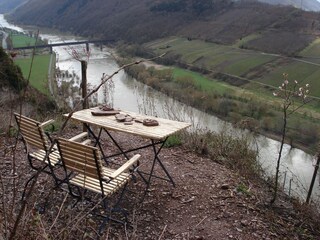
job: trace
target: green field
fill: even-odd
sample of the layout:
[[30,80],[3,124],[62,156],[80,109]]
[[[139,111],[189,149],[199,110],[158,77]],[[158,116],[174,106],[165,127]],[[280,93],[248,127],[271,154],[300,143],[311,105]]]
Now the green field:
[[236,47],[241,48],[241,46],[242,46],[246,43],[250,41],[254,40],[260,37],[262,35],[260,34],[255,33],[250,35],[249,35],[242,38],[236,42],[233,46]]
[[[216,72],[227,74],[244,78],[252,82],[262,83],[277,88],[283,82],[282,73],[288,73],[291,81],[297,80],[299,82],[304,84],[309,83],[312,89],[311,96],[320,97],[320,58],[315,58],[315,56],[320,56],[320,38],[300,53],[301,58],[293,58],[238,48],[239,42],[233,46],[220,45],[213,43],[196,40],[189,40],[177,37],[172,37],[148,43],[145,45],[157,54],[167,52],[169,56],[180,56],[179,61],[184,63]],[[243,85],[241,88],[251,88],[253,92],[258,93],[250,86]],[[258,37],[257,35],[252,35],[250,39]],[[242,39],[243,42],[248,39]]]
[[[48,72],[50,61],[50,54],[46,54],[48,55],[37,55],[35,56],[31,74],[30,79],[30,85],[32,86],[41,92],[47,95],[50,95],[48,87]],[[24,77],[26,78],[28,77],[31,63],[31,58],[19,58],[21,59],[16,59],[15,62],[21,69]]]
[[165,52],[181,55],[181,60],[186,63],[195,65],[199,67],[204,67],[211,70],[222,72],[235,75],[241,75],[249,71],[277,58],[276,56],[264,54],[257,52],[248,50],[240,49],[236,47],[223,45],[196,40],[189,41],[189,40],[181,38],[171,38],[147,44],[147,46],[159,54]]
[[11,34],[10,37],[12,41],[13,47],[15,48],[27,46],[34,46],[36,41],[36,39],[32,37],[26,36],[28,35],[15,34]]
[[308,47],[301,51],[299,55],[305,57],[315,57],[319,58],[320,54],[320,40],[319,38],[312,42]]
[[234,94],[236,90],[235,87],[229,85],[222,82],[217,81],[213,79],[210,79],[198,73],[183,69],[179,68],[173,68],[173,75],[175,79],[179,78],[180,77],[190,77],[195,80],[195,85],[200,89],[203,91],[217,93],[222,95],[223,94],[227,92],[229,93],[234,92]]

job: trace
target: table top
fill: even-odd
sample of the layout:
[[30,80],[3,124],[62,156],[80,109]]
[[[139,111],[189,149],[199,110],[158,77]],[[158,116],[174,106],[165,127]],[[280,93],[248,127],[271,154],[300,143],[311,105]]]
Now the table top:
[[147,138],[156,140],[160,140],[165,138],[177,132],[187,128],[191,125],[190,123],[182,122],[171,120],[139,114],[132,112],[124,111],[120,111],[121,114],[129,115],[134,118],[139,120],[148,119],[153,119],[159,122],[159,126],[146,126],[141,123],[133,121],[133,125],[126,125],[122,122],[116,121],[115,115],[107,116],[92,116],[91,112],[99,108],[91,108],[78,111],[73,114],[71,118],[78,121],[92,125],[98,126],[103,128],[107,130],[112,130],[131,134]]

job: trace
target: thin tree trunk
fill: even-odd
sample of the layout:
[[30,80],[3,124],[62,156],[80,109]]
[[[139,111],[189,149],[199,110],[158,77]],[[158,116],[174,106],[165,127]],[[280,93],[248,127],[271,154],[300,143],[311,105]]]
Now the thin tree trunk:
[[276,200],[278,193],[279,170],[281,161],[282,152],[285,140],[286,131],[287,121],[287,107],[284,107],[283,112],[284,110],[283,121],[282,138],[279,152],[278,157],[276,171],[275,181],[274,190],[274,194],[272,199],[270,202],[270,204],[273,204]]

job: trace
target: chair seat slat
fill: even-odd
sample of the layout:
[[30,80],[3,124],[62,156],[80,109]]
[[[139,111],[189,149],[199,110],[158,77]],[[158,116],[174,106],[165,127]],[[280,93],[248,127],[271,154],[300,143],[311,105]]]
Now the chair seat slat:
[[[43,150],[40,150],[30,153],[30,157],[31,156],[36,159],[40,161],[42,161],[44,158],[46,154],[47,153]],[[49,157],[50,159],[50,163],[53,165],[57,164],[60,160],[60,154],[56,151],[51,153],[50,153]],[[46,164],[49,164],[47,158],[45,161]]]
[[[98,179],[91,178],[87,176],[85,177],[84,175],[80,174],[70,180],[70,182],[80,187],[87,188],[101,194],[102,193],[101,190],[100,183]],[[103,188],[105,196],[114,192],[123,187],[130,179],[130,177],[129,177],[124,181],[113,182],[107,183],[103,183]]]
[[[80,187],[99,193],[105,196],[112,193],[125,186],[127,182],[131,179],[132,175],[128,173],[122,172],[128,169],[126,164],[121,169],[124,170],[120,172],[114,169],[103,167],[101,161],[101,156],[98,148],[85,145],[75,142],[73,142],[59,137],[58,141],[58,145],[62,159],[62,161],[66,169],[75,173],[75,175],[69,179],[69,183],[73,184]],[[132,162],[141,156],[137,155],[130,161]],[[116,172],[120,174],[115,174],[113,179],[109,177]],[[103,188],[100,188],[102,184]]]

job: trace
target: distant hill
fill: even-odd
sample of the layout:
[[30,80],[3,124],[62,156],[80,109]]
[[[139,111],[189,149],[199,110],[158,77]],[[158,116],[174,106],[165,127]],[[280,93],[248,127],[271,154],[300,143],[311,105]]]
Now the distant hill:
[[258,1],[263,2],[275,5],[291,5],[297,8],[300,8],[307,11],[320,11],[320,2],[316,0],[260,0]]
[[199,39],[212,42],[231,45],[241,42],[240,47],[275,53],[292,55],[304,48],[320,35],[320,20],[317,13],[308,12],[289,6],[277,6],[250,0],[233,1],[229,0],[204,0],[200,1],[194,0],[110,0],[106,1],[96,0],[66,0],[62,2],[54,0],[31,0],[16,10],[11,16],[12,20],[21,23],[57,28],[89,37],[114,39],[135,43],[142,43],[167,36],[174,35],[195,39]]
[[29,0],[0,0],[0,13],[5,13],[10,12],[10,11],[15,9],[15,8],[28,1]]

